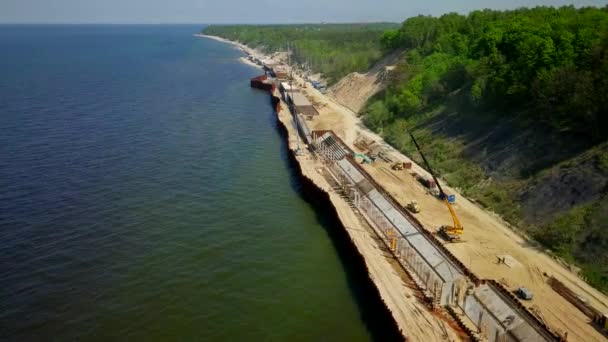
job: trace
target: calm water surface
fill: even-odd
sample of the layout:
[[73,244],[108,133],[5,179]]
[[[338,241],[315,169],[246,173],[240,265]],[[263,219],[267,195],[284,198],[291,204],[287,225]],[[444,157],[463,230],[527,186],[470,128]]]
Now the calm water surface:
[[332,236],[332,224],[300,196],[301,186],[286,156],[284,141],[279,135],[266,94],[249,88],[247,80],[260,72],[237,61],[242,54],[231,46],[191,36],[201,28],[194,26],[0,26],[0,249],[0,340],[292,340],[365,341],[381,335],[383,327],[368,314],[367,293],[358,285],[363,271],[357,268]]

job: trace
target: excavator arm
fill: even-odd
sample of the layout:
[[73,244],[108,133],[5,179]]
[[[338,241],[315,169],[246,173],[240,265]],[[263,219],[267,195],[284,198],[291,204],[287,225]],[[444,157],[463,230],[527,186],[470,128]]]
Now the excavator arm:
[[462,234],[464,229],[461,225],[459,220],[455,213],[454,209],[453,208],[444,193],[444,201],[450,212],[453,222],[453,226],[447,229],[454,233],[460,235]]

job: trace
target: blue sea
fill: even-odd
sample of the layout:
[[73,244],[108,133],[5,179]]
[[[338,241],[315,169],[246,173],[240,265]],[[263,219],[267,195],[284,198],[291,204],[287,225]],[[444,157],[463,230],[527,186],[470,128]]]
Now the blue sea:
[[194,36],[203,26],[28,26],[0,26],[0,340],[28,341],[119,340],[281,341],[286,340],[332,341],[363,341],[381,338],[385,326],[371,315],[376,305],[362,284],[367,272],[354,262],[343,243],[335,236],[336,223],[324,209],[306,200],[298,174],[289,158],[266,93],[250,88],[248,80],[261,72],[237,60],[244,54],[230,45]]

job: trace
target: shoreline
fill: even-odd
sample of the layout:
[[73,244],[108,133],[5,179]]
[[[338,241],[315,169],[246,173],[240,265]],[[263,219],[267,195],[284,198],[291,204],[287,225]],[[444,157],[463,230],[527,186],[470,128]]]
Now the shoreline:
[[[334,213],[339,224],[336,228],[336,234],[345,238],[340,242],[347,244],[352,252],[352,258],[361,264],[362,269],[366,274],[372,296],[377,297],[378,303],[389,317],[384,319],[388,336],[400,335],[400,339],[418,341],[446,341],[465,340],[466,332],[455,328],[456,324],[449,317],[429,311],[424,303],[416,299],[405,302],[404,298],[418,298],[421,294],[414,288],[414,284],[404,280],[402,272],[398,266],[389,262],[392,258],[386,254],[389,247],[377,237],[374,228],[362,222],[352,209],[351,204],[334,190],[323,174],[324,164],[305,149],[296,154],[299,145],[296,125],[286,104],[280,99],[281,109],[275,112],[279,131],[286,141],[289,157],[294,163],[302,182],[315,200],[326,206],[328,211]],[[384,315],[380,310],[377,314]]]
[[291,167],[302,186],[300,195],[317,211],[326,215],[337,225],[327,232],[339,253],[342,249],[350,258],[349,263],[357,267],[363,266],[357,270],[354,277],[359,278],[357,283],[368,295],[361,299],[372,312],[365,312],[363,316],[370,317],[369,321],[365,322],[365,326],[383,325],[378,337],[375,329],[370,329],[375,338],[385,341],[395,341],[407,339],[405,332],[401,329],[391,311],[382,298],[380,291],[371,277],[364,257],[359,250],[355,242],[351,239],[347,228],[343,224],[339,213],[328,192],[320,186],[304,172],[302,165],[294,151],[290,134],[294,134],[288,127],[287,123],[277,112],[275,116],[276,128],[287,151],[287,163]]
[[[343,205],[338,204],[333,192],[328,184],[323,185],[318,178],[319,174],[315,172],[311,173],[309,164],[304,161],[303,156],[295,154],[297,135],[295,125],[290,114],[284,114],[288,107],[280,98],[280,107],[275,112],[276,127],[286,146],[288,157],[288,163],[292,164],[297,177],[302,184],[302,197],[314,206],[323,206],[325,210],[337,224],[336,229],[331,234],[344,238],[333,242],[341,244],[351,254],[352,262],[362,266],[361,274],[365,274],[365,278],[361,284],[369,294],[364,300],[371,303],[373,313],[365,312],[366,316],[372,314],[374,318],[366,324],[383,324],[382,340],[409,340],[412,336],[416,336],[415,340],[423,340],[419,330],[416,335],[405,333],[409,326],[412,330],[417,320],[412,319],[410,324],[404,324],[403,318],[398,322],[395,312],[403,312],[402,308],[390,300],[395,297],[387,294],[386,286],[382,286],[377,282],[381,275],[377,272],[371,272],[366,255],[362,251],[360,246],[351,234],[352,225],[346,225],[353,220],[345,218],[346,211],[350,209],[347,203]],[[220,37],[201,34],[194,35],[200,38],[206,38],[231,45],[245,53],[260,59],[270,59],[270,57],[238,42],[231,41]],[[436,336],[437,331],[443,331],[450,325],[443,323],[447,326],[437,327],[428,335],[435,335],[433,341],[446,340]],[[262,67],[252,62],[245,57],[239,57],[240,62],[262,69]],[[410,298],[414,293],[406,294]],[[458,334],[451,334],[452,339]],[[414,310],[411,315],[417,315]],[[379,245],[378,249],[385,247]],[[436,321],[434,324],[442,325]]]
[[[248,55],[257,57],[261,59],[269,58],[266,55],[259,53],[245,45],[238,42],[231,41],[217,36],[207,35],[199,33],[194,35],[194,37],[211,39],[220,42],[229,44],[239,49],[243,52]],[[239,61],[250,66],[257,68],[261,70],[263,69],[263,67],[250,61],[248,58],[243,56],[244,57],[239,57]]]
[[[437,334],[439,330],[427,326],[422,333],[419,326],[415,326],[421,312],[419,308],[407,307],[411,301],[404,300],[403,293],[398,300],[394,295],[397,290],[390,286],[399,287],[390,283],[382,273],[393,269],[383,266],[376,270],[368,263],[375,257],[371,252],[365,250],[369,241],[357,241],[353,231],[353,221],[349,214],[350,209],[320,175],[318,165],[308,158],[299,155],[294,157],[299,164],[303,176],[311,181],[314,185],[327,194],[353,244],[362,256],[372,281],[380,293],[383,302],[392,314],[404,336],[417,340],[423,336],[426,340],[433,339],[426,334]],[[352,148],[357,137],[362,136],[375,140],[390,149],[398,160],[412,163],[412,171],[422,175],[429,175],[424,169],[388,144],[378,135],[362,125],[360,118],[330,96],[322,94],[317,90],[309,87],[303,91],[324,109],[320,116],[330,115],[329,123],[313,122],[313,129],[331,129]],[[560,327],[560,332],[564,332],[561,317],[572,315],[574,325],[564,331],[571,333],[571,338],[577,339],[598,340],[599,334],[587,325],[587,318],[578,310],[553,291],[541,277],[540,281],[535,278],[535,294],[546,297],[535,306],[543,321],[548,320],[552,328]],[[521,261],[525,262],[524,267],[512,271],[523,272],[540,268],[556,276],[594,302],[603,304],[603,295],[589,285],[581,281],[579,277],[550,256],[540,251],[524,248],[510,248],[509,253],[513,253]],[[499,237],[498,233],[507,237],[494,243],[506,241],[520,245],[525,240],[492,213],[480,208],[451,187],[444,185],[448,192],[458,194],[461,210],[468,210],[492,225],[483,228],[494,233],[493,237]],[[483,256],[488,261],[473,260],[466,250],[457,245],[444,245],[460,261],[464,260],[473,272],[479,272],[482,278],[503,280],[502,270],[493,263],[494,253],[501,253],[500,249]],[[236,46],[246,53],[250,53],[262,59],[271,58],[239,43],[219,37],[200,35],[205,37]],[[294,137],[296,133],[291,116],[279,111],[277,117],[287,129],[289,136]],[[381,186],[386,186],[386,175],[379,173],[373,173],[372,177],[378,180]],[[471,226],[468,231],[470,238],[480,234]],[[295,147],[295,139],[291,138],[289,144],[292,154]],[[487,237],[483,236],[485,242],[478,247],[489,249]],[[426,229],[431,233],[432,226],[427,224]],[[296,80],[305,83],[296,73]],[[532,264],[528,264],[532,259],[537,261]],[[336,117],[340,117],[338,122],[334,121]],[[375,248],[384,248],[378,244]],[[516,298],[513,303],[520,303]],[[492,247],[502,249],[503,246]],[[411,294],[404,297],[410,298]],[[369,172],[374,170],[367,168]]]
[[[447,340],[442,332],[450,329],[450,340],[457,337],[458,333],[451,331],[449,324],[429,315],[423,322],[413,318],[419,315],[420,310],[426,310],[420,303],[414,303],[411,311],[403,308],[395,301],[396,297],[404,296],[410,298],[417,295],[416,291],[403,291],[397,296],[391,292],[390,285],[381,281],[384,272],[393,268],[379,267],[370,268],[370,252],[362,248],[362,243],[367,243],[371,234],[364,239],[353,237],[352,229],[363,231],[364,228],[359,226],[359,219],[354,216],[348,203],[337,195],[320,175],[316,165],[306,161],[312,158],[296,154],[298,134],[287,104],[280,99],[279,110],[275,110],[275,117],[278,131],[287,147],[288,161],[293,164],[295,171],[303,186],[303,195],[307,201],[315,202],[323,206],[336,221],[339,226],[335,227],[335,234],[346,239],[339,241],[350,251],[354,261],[362,266],[362,271],[366,276],[366,283],[362,284],[369,292],[372,298],[366,297],[367,301],[375,301],[372,307],[376,307],[374,314],[380,316],[385,325],[386,335],[391,340],[419,340],[440,341]],[[212,39],[219,42],[230,44],[247,54],[263,60],[270,57],[238,42],[231,41],[220,37],[197,33],[196,37]],[[376,257],[385,258],[383,250],[386,246],[380,243],[375,247]],[[245,57],[240,57],[241,62],[263,69],[258,65],[251,62]],[[394,274],[400,283],[406,286],[398,275]],[[431,331],[424,333],[424,326]]]

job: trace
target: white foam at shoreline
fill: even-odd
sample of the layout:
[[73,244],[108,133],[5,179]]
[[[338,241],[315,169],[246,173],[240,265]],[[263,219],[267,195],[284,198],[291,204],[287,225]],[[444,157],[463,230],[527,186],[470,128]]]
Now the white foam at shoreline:
[[[195,37],[206,38],[233,45],[248,55],[251,55],[259,59],[267,59],[270,57],[263,54],[257,53],[250,48],[240,43],[223,38],[216,36],[202,34],[194,34]],[[262,69],[262,67],[254,63],[245,57],[240,57],[239,59],[242,63],[258,68]]]

